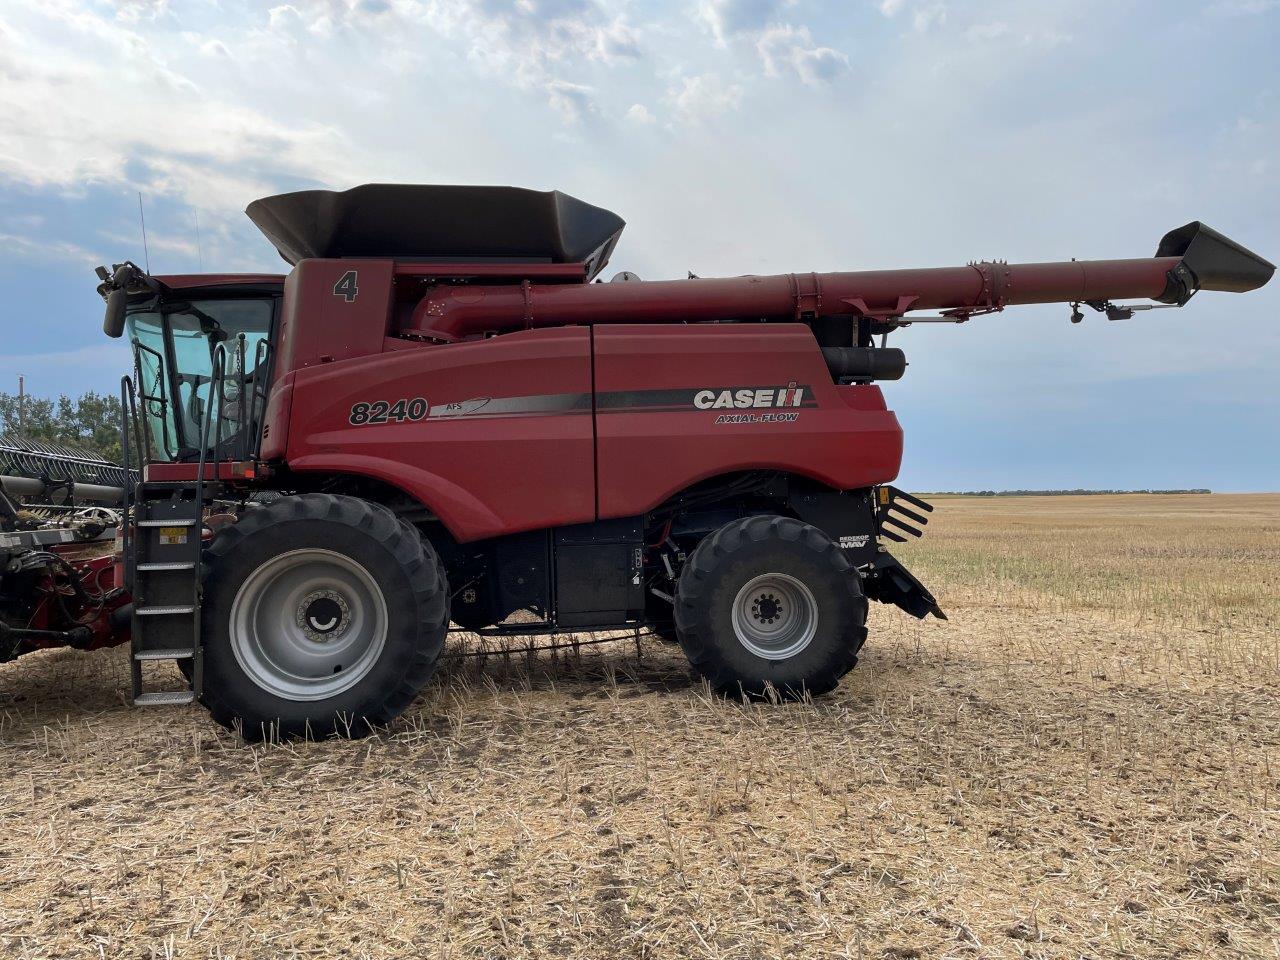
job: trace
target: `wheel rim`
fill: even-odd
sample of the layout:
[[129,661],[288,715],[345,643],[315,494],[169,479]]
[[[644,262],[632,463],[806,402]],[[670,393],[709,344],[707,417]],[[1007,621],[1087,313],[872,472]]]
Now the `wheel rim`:
[[388,620],[386,601],[377,583],[365,568],[345,555],[322,549],[299,549],[282,554],[254,569],[238,590],[230,615],[231,647],[238,665],[256,685],[275,695],[297,701],[326,699],[350,689],[372,669],[386,644]]
[[810,644],[815,635],[818,621],[818,607],[811,591],[800,581],[786,574],[768,573],[753,578],[739,590],[732,607],[732,624],[739,642],[752,653],[764,659],[781,660],[795,656]]

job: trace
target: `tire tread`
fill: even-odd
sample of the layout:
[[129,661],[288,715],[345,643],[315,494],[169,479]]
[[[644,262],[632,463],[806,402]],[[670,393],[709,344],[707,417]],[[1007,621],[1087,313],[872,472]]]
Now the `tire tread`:
[[708,618],[706,594],[714,585],[715,574],[744,549],[773,540],[800,545],[845,582],[857,607],[853,636],[845,642],[830,644],[821,670],[807,682],[805,690],[779,690],[782,697],[823,694],[836,686],[842,677],[855,666],[859,650],[866,638],[866,600],[861,591],[860,579],[839,547],[817,528],[793,518],[775,515],[758,515],[731,522],[703,539],[685,564],[676,586],[675,623],[682,647],[696,671],[720,694],[760,696],[760,690],[747,689],[747,681],[735,672],[721,652],[722,638],[718,638]]
[[[417,632],[420,640],[398,682],[362,712],[357,722],[368,728],[350,731],[358,736],[390,722],[410,705],[434,672],[448,627],[448,595],[443,567],[433,549],[411,525],[396,517],[387,507],[358,498],[321,493],[309,493],[281,498],[268,505],[245,513],[238,522],[221,528],[204,552],[202,591],[207,589],[219,574],[220,562],[241,542],[278,525],[300,521],[321,520],[342,524],[372,537],[400,564],[412,589],[418,614]],[[200,699],[218,723],[231,729],[239,718],[235,709],[217,689],[206,686]],[[302,730],[287,728],[279,731],[280,735],[302,734]],[[254,731],[244,730],[246,737],[252,738]]]

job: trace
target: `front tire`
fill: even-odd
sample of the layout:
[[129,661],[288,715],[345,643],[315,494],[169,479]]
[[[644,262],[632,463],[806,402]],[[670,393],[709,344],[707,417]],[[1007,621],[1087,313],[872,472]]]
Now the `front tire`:
[[219,530],[206,554],[202,627],[204,665],[202,701],[220,724],[239,728],[247,739],[296,736],[363,735],[399,716],[430,678],[443,645],[449,619],[448,596],[443,571],[431,545],[384,507],[351,497],[311,494],[282,498]]
[[698,673],[721,695],[757,698],[775,694],[783,700],[829,692],[853,666],[866,636],[866,602],[857,573],[834,542],[817,528],[788,517],[759,515],[730,523],[702,540],[681,572],[676,591],[675,622],[682,647]]

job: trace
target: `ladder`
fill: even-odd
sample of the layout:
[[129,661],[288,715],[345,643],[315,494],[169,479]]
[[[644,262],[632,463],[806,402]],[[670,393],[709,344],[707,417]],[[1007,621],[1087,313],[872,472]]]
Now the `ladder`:
[[[163,412],[168,402],[163,394],[140,393],[129,376],[121,378],[121,434],[123,470],[129,478],[131,448],[140,459],[140,483],[124,485],[123,551],[125,559],[125,582],[134,596],[131,624],[131,670],[132,700],[135,705],[185,704],[196,700],[202,692],[203,654],[201,639],[202,572],[201,565],[204,508],[211,496],[216,499],[222,485],[206,480],[209,462],[215,467],[224,459],[223,418],[228,350],[221,342],[213,352],[208,403],[200,422],[199,451],[194,481],[164,482],[146,480],[150,451],[150,432],[138,418],[138,397]],[[244,382],[246,338],[241,332],[232,348],[239,390],[236,396],[237,422],[245,426],[239,432],[239,460],[257,455],[249,440],[257,434],[265,401],[270,348],[265,338],[256,345],[253,369],[263,372],[247,392]],[[143,690],[143,663],[172,660],[189,680],[185,689],[150,691]],[[156,354],[156,360],[163,383],[163,358]],[[148,349],[134,341],[137,350]]]
[[[135,488],[137,496],[133,506],[135,522],[130,580],[133,591],[133,611],[131,625],[131,662],[132,696],[134,705],[162,705],[190,703],[200,695],[202,678],[202,652],[200,638],[201,572],[200,566],[203,502],[194,484],[151,483],[144,481]],[[143,663],[168,660],[186,666],[187,688],[146,693],[143,689]]]

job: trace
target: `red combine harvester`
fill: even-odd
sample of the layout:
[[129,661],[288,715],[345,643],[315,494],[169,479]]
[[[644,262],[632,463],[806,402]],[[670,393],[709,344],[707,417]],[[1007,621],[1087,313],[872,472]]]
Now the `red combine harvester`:
[[[1030,264],[979,262],[954,268],[642,282],[627,273],[598,281],[625,224],[618,216],[565,195],[509,188],[369,185],[343,192],[309,191],[256,200],[246,212],[293,267],[288,276],[148,276],[129,262],[100,272],[107,334],[133,340],[137,374],[124,380],[125,446],[142,471],[127,493],[124,556],[131,608],[135,703],[203,702],[217,720],[253,736],[364,731],[401,713],[431,676],[450,624],[488,636],[645,628],[679,643],[700,675],[722,694],[791,697],[829,691],[854,664],[864,638],[868,599],[897,605],[914,617],[944,616],[934,598],[883,545],[919,534],[931,507],[889,485],[899,472],[903,435],[876,382],[903,376],[903,351],[883,345],[888,333],[923,319],[958,322],[1016,304],[1066,302],[1126,318],[1137,310],[1183,305],[1199,290],[1246,292],[1268,282],[1272,265],[1198,222],[1167,233],[1154,258]],[[189,681],[187,690],[144,692],[142,662],[175,660]]]

